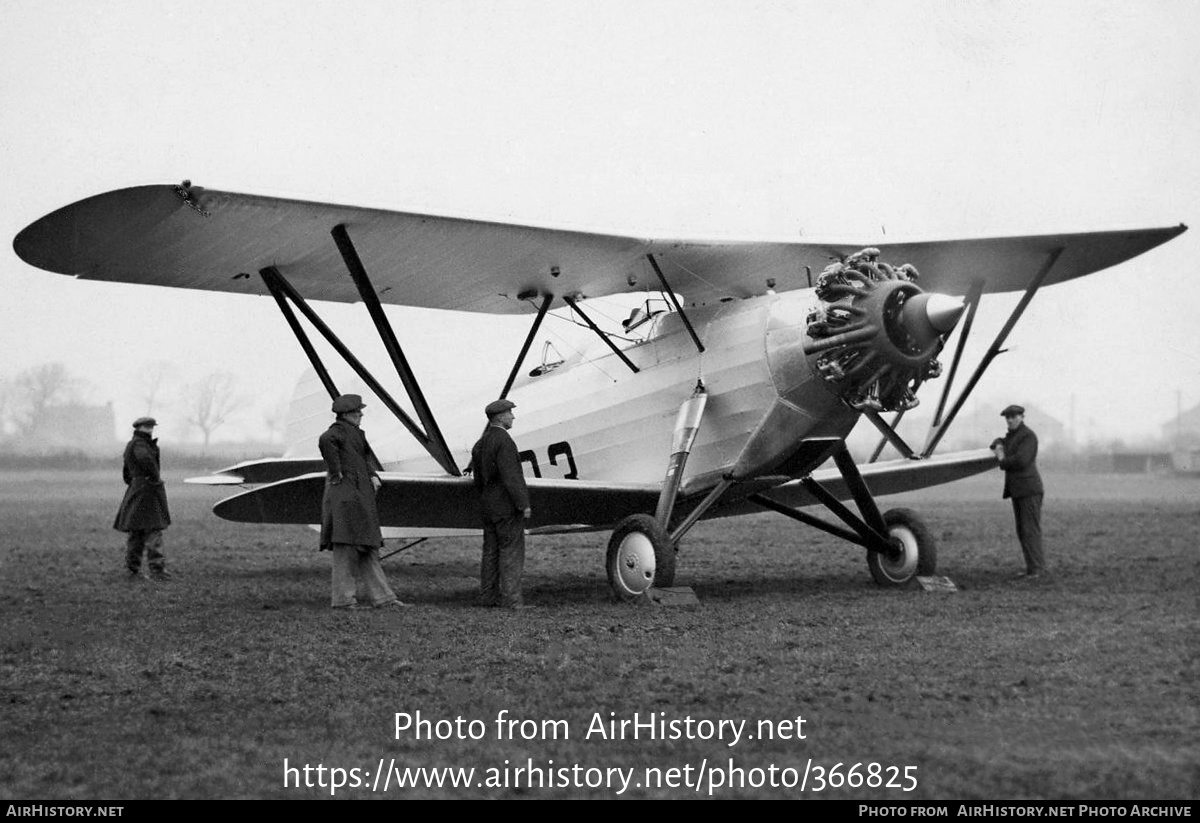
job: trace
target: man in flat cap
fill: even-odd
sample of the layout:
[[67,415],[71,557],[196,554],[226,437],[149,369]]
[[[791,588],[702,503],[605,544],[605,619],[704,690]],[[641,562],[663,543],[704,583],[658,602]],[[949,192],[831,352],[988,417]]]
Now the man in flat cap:
[[521,585],[525,552],[524,528],[531,515],[529,496],[516,446],[508,431],[513,425],[515,404],[505,398],[488,403],[485,409],[488,423],[481,437],[472,450],[472,472],[475,485],[480,493],[484,532],[481,566],[481,604],[487,606],[500,606],[516,609],[524,608]]
[[[360,607],[399,607],[408,605],[399,601],[388,583],[380,563],[379,550],[383,543],[375,495],[383,484],[377,473],[382,467],[370,447],[360,426],[365,405],[359,395],[347,394],[337,397],[332,404],[332,410],[337,416],[332,425],[320,437],[318,443],[327,471],[321,518],[320,550],[332,550],[332,606],[336,609]],[[355,598],[362,598],[366,603],[357,604]]]
[[152,579],[163,581],[170,578],[162,551],[162,532],[171,524],[165,487],[160,475],[160,451],[153,433],[157,423],[152,417],[139,417],[133,423],[133,434],[123,453],[123,478],[127,487],[114,522],[114,529],[127,533],[126,550],[126,566],[128,578],[135,581],[143,580],[141,573],[142,557],[144,552]]
[[1026,572],[1018,577],[1026,579],[1037,578],[1045,572],[1040,519],[1044,490],[1042,481],[1036,465],[1038,442],[1035,434],[1024,422],[1025,409],[1018,405],[1010,405],[1001,412],[1008,426],[1006,435],[993,441],[991,447],[998,460],[999,468],[1005,472],[1003,497],[1012,500],[1017,532],[1026,564]]

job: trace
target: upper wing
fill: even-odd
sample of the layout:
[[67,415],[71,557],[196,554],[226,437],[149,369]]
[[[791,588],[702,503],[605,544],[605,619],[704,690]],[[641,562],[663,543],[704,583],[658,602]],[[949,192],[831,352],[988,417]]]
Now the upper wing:
[[925,290],[951,294],[963,294],[973,281],[983,280],[985,294],[1025,289],[1052,252],[1062,249],[1043,285],[1050,285],[1100,271],[1137,256],[1183,233],[1187,227],[1182,224],[1170,227],[1132,230],[878,244],[889,263],[912,263],[921,275],[917,283]]
[[1046,283],[1058,282],[1106,268],[1155,247],[1186,230],[1182,227],[1041,236],[908,242],[850,241],[709,242],[686,240],[660,240],[354,207],[167,185],[123,189],[91,197],[55,211],[24,229],[14,240],[14,250],[27,263],[49,271],[93,279],[265,295],[258,270],[275,265],[307,299],[354,302],[360,299],[329,231],[343,223],[383,302],[424,307],[510,314],[529,310],[516,296],[527,293],[596,297],[658,285],[645,255],[654,253],[673,288],[694,305],[762,294],[771,283],[779,291],[808,286],[805,267],[818,274],[829,261],[875,244],[889,262],[915,264],[925,288],[959,294],[972,280],[985,279],[988,293],[1023,288],[1051,250],[1064,249]]

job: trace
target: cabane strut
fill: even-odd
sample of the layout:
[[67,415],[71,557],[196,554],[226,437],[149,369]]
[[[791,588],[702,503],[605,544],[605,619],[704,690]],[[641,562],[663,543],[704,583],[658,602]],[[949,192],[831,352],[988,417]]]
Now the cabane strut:
[[646,256],[663,287],[665,293],[681,318],[686,328],[693,340],[699,352],[703,353],[705,349],[689,319],[666,279],[653,254],[647,254]]
[[582,311],[574,297],[564,296],[564,300],[571,309],[580,315],[588,325],[608,346],[625,364],[633,373],[638,373],[640,370],[612,341],[597,325],[587,314]]
[[[528,353],[530,347],[554,298],[553,294],[548,293],[544,297],[533,324],[526,338],[503,388],[500,394],[500,398],[506,398]],[[530,299],[536,295],[536,293],[518,295],[518,299]]]

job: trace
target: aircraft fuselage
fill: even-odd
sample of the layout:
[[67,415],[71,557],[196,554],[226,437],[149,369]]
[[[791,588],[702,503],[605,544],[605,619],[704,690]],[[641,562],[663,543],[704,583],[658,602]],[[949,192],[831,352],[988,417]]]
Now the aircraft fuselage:
[[[740,477],[766,472],[786,458],[803,437],[845,437],[859,416],[844,404],[815,372],[812,356],[805,356],[806,320],[819,302],[811,288],[691,309],[687,312],[706,349],[700,354],[678,314],[660,314],[648,339],[623,350],[639,370],[636,374],[600,343],[579,357],[543,374],[521,378],[508,396],[517,403],[518,421],[513,433],[522,454],[526,475],[637,483],[660,482],[671,450],[673,429],[679,408],[701,380],[708,394],[707,408],[686,469],[684,487],[703,487],[730,473]],[[448,440],[457,460],[465,466],[480,426],[447,417]],[[437,470],[422,456],[397,467],[404,471]],[[469,420],[479,421],[478,410],[471,404]]]

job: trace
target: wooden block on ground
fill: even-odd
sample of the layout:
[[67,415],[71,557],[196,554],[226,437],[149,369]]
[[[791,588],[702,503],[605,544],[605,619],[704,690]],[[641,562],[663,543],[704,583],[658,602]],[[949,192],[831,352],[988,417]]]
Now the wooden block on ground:
[[645,604],[663,606],[676,606],[699,605],[699,601],[693,590],[689,587],[652,588],[645,592],[642,599]]

